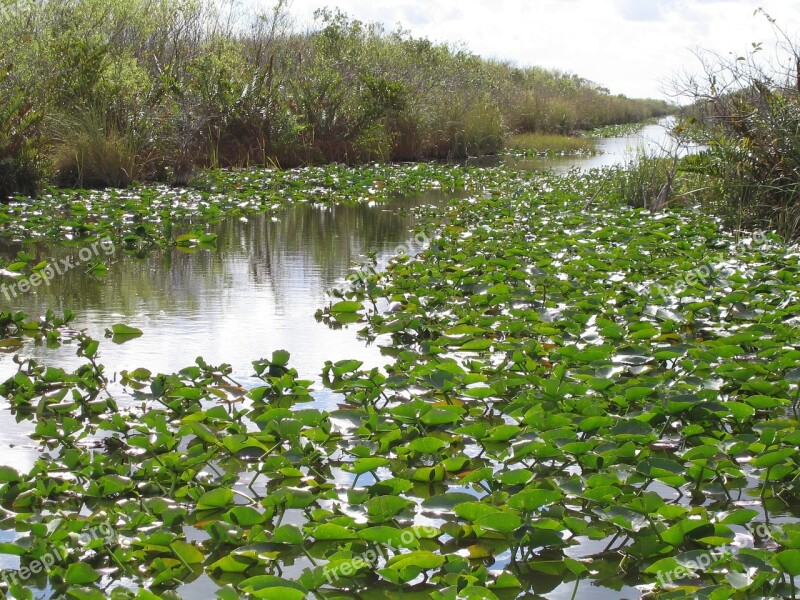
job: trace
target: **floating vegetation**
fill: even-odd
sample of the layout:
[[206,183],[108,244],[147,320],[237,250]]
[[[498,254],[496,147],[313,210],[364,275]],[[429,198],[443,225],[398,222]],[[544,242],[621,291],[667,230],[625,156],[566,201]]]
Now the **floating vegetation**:
[[[246,388],[227,364],[211,365],[202,359],[175,374],[125,370],[113,386],[97,361],[98,342],[81,335],[77,351],[87,362],[73,373],[20,358],[18,372],[0,387],[18,419],[30,419],[44,453],[29,471],[0,466],[0,555],[20,561],[3,575],[10,596],[23,598],[31,586],[76,598],[197,597],[195,585],[222,598],[514,598],[528,593],[541,597],[566,584],[577,598],[588,587],[604,589],[608,597],[710,598],[795,597],[800,568],[798,463],[800,382],[800,252],[769,235],[737,240],[710,218],[680,209],[656,216],[603,197],[587,203],[609,174],[596,171],[562,177],[489,169],[460,172],[474,195],[454,201],[442,219],[427,224],[431,244],[419,254],[394,258],[385,272],[368,274],[319,316],[361,322],[364,338],[391,339],[389,365],[366,370],[361,362],[334,356],[322,369],[321,384],[338,397],[336,409],[320,409],[314,382],[300,379],[284,350],[256,360]],[[120,323],[111,335],[138,334]]]
[[595,146],[595,140],[586,137],[574,136],[539,134],[527,133],[529,134],[519,134],[511,137],[506,144],[509,152],[513,155],[550,157],[563,156],[574,156],[591,155],[597,153]]
[[641,122],[610,125],[600,127],[587,132],[586,135],[593,138],[602,138],[621,137],[633,135],[638,133],[647,126],[657,123],[659,119],[649,119]]
[[22,240],[42,238],[58,241],[73,241],[106,238],[122,243],[123,249],[142,250],[154,245],[200,245],[214,241],[202,228],[225,218],[272,211],[292,203],[302,202],[331,203],[383,202],[394,196],[436,189],[450,191],[472,186],[470,172],[462,167],[446,164],[420,163],[390,166],[377,164],[358,167],[332,165],[285,170],[271,169],[248,169],[208,172],[184,189],[160,185],[124,189],[86,190],[51,190],[37,199],[20,199],[7,205],[0,205],[0,235]]

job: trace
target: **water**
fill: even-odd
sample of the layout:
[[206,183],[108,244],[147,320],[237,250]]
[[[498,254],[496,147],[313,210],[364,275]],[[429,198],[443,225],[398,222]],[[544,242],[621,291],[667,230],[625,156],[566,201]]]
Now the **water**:
[[[270,357],[274,350],[285,349],[291,353],[291,364],[304,379],[317,379],[326,360],[357,358],[370,367],[391,362],[382,355],[378,342],[368,345],[355,334],[362,325],[346,325],[336,330],[314,319],[315,311],[330,302],[329,290],[340,287],[352,266],[365,262],[368,253],[375,252],[379,264],[385,263],[399,245],[406,245],[411,253],[423,248],[412,232],[417,220],[411,209],[418,206],[446,204],[450,197],[438,191],[381,205],[331,206],[301,204],[246,220],[228,220],[210,229],[218,235],[217,250],[188,254],[175,249],[138,259],[118,251],[109,258],[107,276],[98,279],[79,267],[9,301],[0,295],[4,310],[20,310],[35,318],[50,308],[59,313],[71,308],[78,316],[71,326],[101,340],[100,358],[110,378],[120,371],[144,367],[156,373],[172,373],[192,364],[199,355],[210,364],[231,363],[234,378],[247,387],[254,360]],[[0,409],[0,452],[18,468],[28,469],[40,452],[28,438],[34,424],[28,422],[17,423],[4,400]],[[28,342],[20,354],[71,371],[86,361],[76,356],[76,344],[67,342],[56,350]],[[104,331],[119,322],[142,329],[145,335],[118,345],[103,337]],[[78,255],[79,249],[37,244],[35,255],[50,257],[50,263]],[[12,354],[0,354],[0,377],[3,381],[17,370]],[[7,265],[22,245],[0,241],[0,255]],[[315,386],[322,405],[332,401],[321,386]]]
[[[358,337],[359,323],[334,329],[314,318],[315,311],[332,300],[328,291],[339,286],[354,266],[363,263],[371,252],[382,266],[401,244],[414,253],[423,248],[411,233],[417,222],[413,208],[425,205],[445,205],[453,195],[434,192],[377,205],[331,206],[301,204],[245,220],[231,219],[209,229],[218,235],[217,250],[188,253],[172,250],[137,259],[117,251],[108,259],[108,274],[100,279],[78,267],[31,292],[7,299],[0,295],[3,310],[22,311],[35,318],[50,308],[59,313],[71,308],[78,315],[73,327],[101,340],[99,361],[106,366],[106,373],[114,382],[120,371],[143,367],[155,372],[172,373],[192,364],[199,355],[210,364],[231,363],[235,380],[246,387],[256,383],[250,379],[252,361],[270,356],[275,349],[286,349],[292,354],[290,363],[304,379],[318,380],[324,361],[356,358],[372,368],[392,361],[381,353],[381,338],[370,344]],[[505,159],[518,168],[566,171],[574,167],[589,168],[624,163],[631,155],[631,148],[642,144],[651,148],[664,144],[666,133],[664,126],[649,126],[637,135],[599,140],[598,147],[604,151],[595,156],[542,159]],[[22,471],[29,469],[43,450],[30,439],[35,423],[16,419],[4,400],[0,405],[0,461]],[[83,362],[68,339],[61,347],[52,350],[28,340],[20,354],[71,371]],[[119,322],[143,329],[143,336],[120,345],[103,338],[104,331]],[[35,254],[53,261],[77,256],[80,249],[41,244],[32,247]],[[212,596],[216,585],[204,576],[180,590],[184,597]],[[578,597],[609,598],[617,592],[583,582]],[[337,397],[316,384],[313,391],[319,408],[332,408]],[[12,353],[0,354],[0,381],[12,375],[17,368]],[[23,246],[0,239],[0,257],[7,265]],[[553,582],[549,598],[572,598],[574,584]],[[618,593],[635,598],[636,590],[629,587]],[[112,383],[112,394],[120,390]]]
[[[408,245],[411,252],[423,249],[411,232],[416,224],[413,208],[426,204],[443,205],[454,195],[433,192],[378,205],[332,206],[301,204],[246,220],[228,220],[210,229],[218,235],[217,250],[188,254],[175,249],[139,259],[116,252],[111,258],[107,275],[99,279],[77,268],[30,292],[8,300],[0,293],[3,310],[22,310],[34,318],[50,308],[60,313],[69,308],[78,313],[75,329],[85,329],[93,338],[102,339],[105,329],[120,322],[142,329],[144,336],[119,346],[106,339],[101,345],[101,361],[110,372],[143,367],[155,372],[174,372],[193,363],[196,356],[203,356],[211,364],[229,362],[240,377],[248,375],[252,360],[269,356],[274,349],[286,349],[292,353],[291,365],[305,378],[316,378],[325,360],[356,358],[376,367],[384,363],[378,346],[368,346],[354,334],[361,326],[353,325],[334,330],[312,318],[316,310],[330,301],[329,290],[341,285],[351,268],[364,262],[371,251],[383,265],[399,245]],[[598,140],[603,153],[593,156],[511,160],[561,171],[576,167],[589,168],[624,162],[632,149],[643,143],[649,147],[666,144],[667,131],[663,125],[649,125],[636,135]],[[69,343],[56,351],[27,344],[23,354],[70,370],[82,363]],[[48,256],[51,262],[77,256],[80,248],[65,248],[41,243],[32,249],[39,256]],[[21,245],[0,239],[0,259],[10,263]],[[10,354],[0,355],[0,379],[7,377],[17,369]]]
[[678,150],[679,155],[696,151],[701,147],[697,146],[677,148],[674,141],[669,134],[669,130],[673,123],[673,119],[669,117],[656,123],[648,125],[636,133],[626,136],[598,139],[596,146],[597,153],[592,155],[578,156],[536,157],[504,156],[482,157],[470,160],[468,164],[478,166],[491,166],[502,164],[525,171],[553,170],[558,173],[565,173],[575,168],[579,168],[584,170],[626,164],[634,158],[639,150],[651,154],[656,154],[666,151]]

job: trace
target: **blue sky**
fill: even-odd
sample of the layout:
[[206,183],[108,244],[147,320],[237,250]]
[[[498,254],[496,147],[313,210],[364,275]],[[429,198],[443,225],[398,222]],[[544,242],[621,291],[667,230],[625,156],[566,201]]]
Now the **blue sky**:
[[767,49],[774,47],[775,37],[769,24],[763,16],[753,14],[756,8],[763,7],[789,32],[800,32],[800,0],[442,0],[375,0],[368,2],[353,0],[291,0],[291,11],[299,26],[311,25],[313,10],[324,6],[337,7],[349,15],[362,20],[381,22],[390,30],[399,23],[414,35],[463,46],[480,55],[509,61],[521,66],[536,65],[572,72],[606,86],[613,92],[638,97],[666,97],[668,80],[682,70],[697,70],[698,62],[691,49],[704,48],[725,55],[730,52],[743,53],[755,42],[763,42]]

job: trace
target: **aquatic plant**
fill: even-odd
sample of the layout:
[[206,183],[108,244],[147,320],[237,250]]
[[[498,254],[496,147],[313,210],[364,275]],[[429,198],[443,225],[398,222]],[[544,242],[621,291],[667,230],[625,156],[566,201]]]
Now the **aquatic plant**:
[[[210,365],[201,358],[177,373],[155,373],[142,368],[120,371],[118,384],[111,383],[98,359],[99,342],[83,335],[75,342],[84,364],[72,372],[23,359],[0,391],[20,419],[32,419],[34,438],[49,450],[30,470],[0,466],[1,554],[19,559],[19,568],[3,572],[9,596],[25,597],[32,586],[79,598],[174,597],[212,590],[221,597],[293,598],[380,594],[442,598],[542,596],[565,584],[579,597],[584,586],[603,587],[610,597],[648,592],[658,597],[795,596],[800,554],[796,539],[798,386],[800,382],[797,312],[798,252],[772,235],[738,239],[715,219],[677,208],[658,215],[625,206],[605,194],[587,202],[609,177],[605,171],[562,176],[487,169],[461,171],[473,192],[426,226],[431,244],[420,254],[399,256],[322,311],[327,318],[362,322],[364,337],[390,336],[389,364],[379,370],[336,355],[322,367],[321,384],[337,397],[337,407],[323,411],[315,402],[315,383],[300,378],[287,352],[276,350],[254,360],[246,387],[228,364]],[[231,176],[246,197],[263,186],[242,173]],[[299,198],[313,197],[317,183],[311,183]],[[363,184],[354,184],[348,194],[363,194]],[[132,333],[121,323],[111,335]],[[701,265],[710,265],[708,276],[696,276]],[[225,174],[210,179],[223,188]]]

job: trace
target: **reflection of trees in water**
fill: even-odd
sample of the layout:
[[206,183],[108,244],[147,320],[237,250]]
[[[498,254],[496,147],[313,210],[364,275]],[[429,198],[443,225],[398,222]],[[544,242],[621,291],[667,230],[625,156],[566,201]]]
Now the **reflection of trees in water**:
[[[108,274],[98,281],[79,267],[54,279],[49,286],[42,285],[33,293],[19,296],[10,303],[0,293],[0,307],[39,315],[49,307],[58,311],[96,309],[131,315],[144,311],[162,311],[178,315],[220,309],[220,298],[254,286],[267,286],[279,308],[295,301],[297,292],[320,297],[346,274],[353,263],[360,262],[367,253],[406,241],[414,222],[405,209],[424,203],[441,203],[445,198],[435,193],[418,198],[398,200],[390,205],[316,206],[304,204],[289,207],[272,215],[258,215],[247,220],[229,219],[211,228],[218,236],[218,250],[187,254],[175,249],[164,252],[153,252],[143,259],[127,256],[120,249],[110,258]],[[38,242],[23,246],[39,260],[77,257],[81,247],[58,247]],[[0,254],[7,265],[15,256],[20,244],[0,239]],[[100,259],[107,260],[101,251]]]

